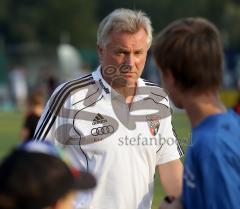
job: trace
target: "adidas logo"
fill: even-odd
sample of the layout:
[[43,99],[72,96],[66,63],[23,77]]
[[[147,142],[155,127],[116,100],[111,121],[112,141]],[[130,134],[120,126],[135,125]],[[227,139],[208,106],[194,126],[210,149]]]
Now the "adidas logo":
[[99,113],[98,113],[93,120],[92,125],[101,124],[108,122],[106,121],[108,120],[104,119],[104,117]]

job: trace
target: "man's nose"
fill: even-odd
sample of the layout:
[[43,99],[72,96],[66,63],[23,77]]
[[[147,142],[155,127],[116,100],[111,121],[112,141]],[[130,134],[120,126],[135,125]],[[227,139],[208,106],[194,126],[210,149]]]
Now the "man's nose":
[[127,56],[126,56],[123,66],[121,71],[126,73],[127,72],[129,72],[133,69],[134,65],[134,56],[130,55],[129,55]]
[[134,56],[131,54],[130,53],[127,57],[126,55],[125,62],[124,64],[131,66],[131,67],[134,66]]

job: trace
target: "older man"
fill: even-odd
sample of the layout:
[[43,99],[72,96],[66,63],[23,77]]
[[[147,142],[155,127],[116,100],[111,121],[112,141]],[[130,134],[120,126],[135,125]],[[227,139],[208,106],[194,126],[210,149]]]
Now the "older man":
[[53,94],[38,125],[35,135],[36,140],[54,139],[54,143],[63,145],[72,156],[72,160],[79,168],[87,170],[95,174],[98,180],[98,186],[96,190],[86,195],[79,195],[75,208],[114,209],[151,209],[155,169],[157,167],[160,174],[160,178],[165,191],[169,195],[179,196],[181,189],[182,165],[179,159],[182,153],[175,136],[171,122],[171,111],[168,98],[165,92],[155,84],[140,78],[145,64],[147,53],[152,41],[152,29],[150,20],[143,12],[126,9],[117,9],[110,14],[100,23],[97,42],[100,64],[96,71],[89,75],[66,83],[60,86]]

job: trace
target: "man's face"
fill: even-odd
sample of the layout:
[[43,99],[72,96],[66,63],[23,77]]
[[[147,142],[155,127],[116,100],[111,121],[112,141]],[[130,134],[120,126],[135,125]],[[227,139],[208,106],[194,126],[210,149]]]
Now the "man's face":
[[147,34],[144,29],[141,28],[138,32],[134,33],[124,32],[110,32],[108,38],[108,42],[105,47],[103,46],[98,46],[98,50],[104,79],[112,86],[116,85],[131,86],[135,86],[137,80],[141,75],[145,65],[148,48],[147,39]]

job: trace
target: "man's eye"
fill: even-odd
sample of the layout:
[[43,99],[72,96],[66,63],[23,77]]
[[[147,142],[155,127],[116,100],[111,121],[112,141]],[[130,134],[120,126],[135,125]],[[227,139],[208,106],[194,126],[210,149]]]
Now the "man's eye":
[[138,51],[134,53],[137,55],[140,55],[144,53],[142,51]]
[[117,55],[124,55],[124,52],[116,52]]

